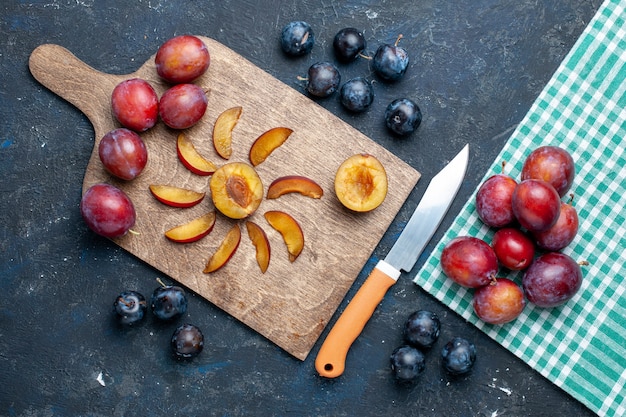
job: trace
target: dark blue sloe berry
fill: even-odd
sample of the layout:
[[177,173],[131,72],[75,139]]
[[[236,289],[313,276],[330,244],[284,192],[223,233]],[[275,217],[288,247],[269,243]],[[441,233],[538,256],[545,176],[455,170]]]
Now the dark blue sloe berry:
[[114,303],[114,307],[119,323],[126,325],[133,325],[144,319],[147,306],[146,300],[143,295],[135,291],[124,291],[119,294]]
[[300,56],[309,53],[312,49],[314,44],[315,38],[313,31],[310,25],[303,21],[292,21],[285,26],[282,31],[280,40],[282,49],[286,54],[293,56]]
[[340,90],[340,99],[343,106],[349,110],[355,112],[363,112],[372,104],[374,97],[374,92],[371,83],[361,76],[350,80],[343,84]]
[[405,345],[397,348],[393,351],[390,357],[390,364],[393,375],[396,380],[403,382],[409,382],[413,381],[422,373],[425,368],[425,356],[421,351],[411,346]]
[[313,96],[321,98],[327,97],[337,91],[341,78],[340,74],[336,66],[328,62],[319,62],[312,65],[311,66],[308,71],[308,76],[307,91]]
[[413,101],[407,98],[393,100],[387,107],[385,113],[385,122],[388,129],[394,133],[401,136],[408,135],[418,128],[422,120],[422,114],[418,105]]
[[366,41],[362,32],[355,28],[348,27],[340,30],[335,36],[333,42],[333,46],[335,54],[339,61],[345,62],[349,62],[354,60],[363,52],[366,47]]
[[154,316],[162,320],[171,320],[185,314],[187,310],[187,299],[184,291],[181,287],[175,286],[159,286],[154,291],[151,300],[151,308]]
[[171,340],[171,345],[174,353],[178,358],[187,359],[197,356],[203,349],[204,343],[204,337],[201,331],[197,326],[190,324],[183,324],[176,329],[173,334]]
[[418,310],[410,315],[406,320],[403,331],[403,337],[406,343],[419,348],[430,348],[437,340],[440,334],[441,324],[437,315],[432,312],[424,310]]
[[442,363],[445,370],[451,374],[458,375],[469,372],[472,368],[476,359],[476,349],[474,344],[463,338],[459,337],[455,337],[444,346],[442,350]]
[[398,45],[398,41],[402,37],[400,36],[395,44],[382,44],[377,50],[373,58],[373,69],[378,76],[384,80],[391,81],[395,81],[401,78],[406,72],[409,62],[409,56],[406,50]]

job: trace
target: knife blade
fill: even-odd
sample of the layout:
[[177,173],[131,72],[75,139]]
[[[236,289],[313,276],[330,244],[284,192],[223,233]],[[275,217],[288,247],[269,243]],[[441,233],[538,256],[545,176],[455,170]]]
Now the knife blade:
[[467,144],[443,169],[432,178],[422,198],[399,237],[383,260],[379,261],[354,297],[349,303],[327,336],[319,351],[315,361],[316,370],[322,377],[335,378],[343,374],[348,351],[367,323],[390,287],[396,283],[402,271],[409,272],[415,264],[419,256],[434,234],[453,201],[464,179],[469,159],[469,144]]

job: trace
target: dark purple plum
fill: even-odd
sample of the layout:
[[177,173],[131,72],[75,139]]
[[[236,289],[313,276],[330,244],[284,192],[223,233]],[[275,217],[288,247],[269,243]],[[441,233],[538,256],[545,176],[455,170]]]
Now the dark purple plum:
[[439,318],[435,313],[425,310],[419,310],[408,316],[403,329],[403,338],[406,343],[415,347],[428,349],[436,342],[440,334],[441,324]]
[[314,33],[311,27],[307,22],[301,21],[293,21],[285,25],[282,30],[280,40],[282,49],[287,55],[294,56],[299,56],[307,54],[311,51],[314,45],[315,39]]
[[328,97],[337,91],[341,80],[341,77],[339,71],[335,65],[329,62],[318,62],[312,65],[311,65],[308,71],[307,86],[307,91],[313,96],[320,98]]
[[394,44],[382,44],[377,50],[373,58],[372,63],[374,72],[382,79],[388,81],[398,81],[405,73],[409,64],[409,56],[407,51],[398,45],[399,41],[402,37],[400,34]]
[[335,36],[333,40],[333,47],[335,54],[339,61],[344,62],[350,62],[354,60],[363,52],[366,47],[366,41],[362,32],[355,28],[349,27],[340,30]]
[[356,77],[343,84],[340,90],[340,101],[345,108],[353,112],[362,112],[368,109],[372,103],[374,98],[374,92],[371,83],[366,79],[362,77]]
[[182,359],[189,359],[196,356],[202,352],[204,344],[204,337],[201,331],[197,326],[190,324],[183,324],[176,329],[173,334],[171,340],[171,344],[173,351],[177,358]]
[[133,325],[143,320],[147,309],[147,304],[144,296],[136,291],[127,290],[120,293],[114,303],[114,309],[119,323],[125,325]]
[[157,318],[165,321],[172,320],[181,316],[186,313],[188,304],[185,292],[180,286],[161,285],[154,290],[151,300],[151,308],[153,313]]
[[393,351],[390,357],[390,364],[391,370],[395,379],[400,382],[410,382],[415,381],[420,374],[425,370],[425,355],[419,350],[412,346],[405,345],[397,348]]
[[441,353],[442,357],[442,365],[447,372],[453,375],[459,375],[467,373],[472,369],[476,359],[476,349],[474,344],[463,338],[459,337],[455,337],[444,346]]
[[387,107],[385,113],[385,122],[388,129],[397,135],[404,136],[408,135],[418,128],[422,120],[422,114],[418,105],[413,101],[407,98],[402,98],[392,101]]

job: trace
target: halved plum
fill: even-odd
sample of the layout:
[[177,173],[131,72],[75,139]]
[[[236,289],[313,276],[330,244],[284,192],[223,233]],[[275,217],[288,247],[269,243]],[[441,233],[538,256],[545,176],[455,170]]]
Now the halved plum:
[[215,171],[210,181],[210,188],[214,205],[222,213],[228,217],[235,219],[239,219],[246,218],[257,210],[263,198],[263,186],[260,178],[253,167],[245,163],[237,162],[233,162],[224,165]]

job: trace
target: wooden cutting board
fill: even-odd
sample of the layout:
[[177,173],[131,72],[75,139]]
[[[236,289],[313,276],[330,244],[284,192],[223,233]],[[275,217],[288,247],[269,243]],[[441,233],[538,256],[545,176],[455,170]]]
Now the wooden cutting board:
[[[229,161],[247,161],[249,146],[260,134],[273,127],[286,126],[295,130],[290,138],[256,169],[266,189],[275,178],[285,175],[302,175],[312,178],[323,187],[325,194],[319,201],[296,194],[285,195],[275,200],[265,200],[251,219],[264,228],[271,243],[271,262],[264,275],[255,262],[255,250],[243,226],[241,244],[230,262],[216,273],[206,275],[202,272],[207,260],[216,250],[233,221],[219,214],[212,233],[196,243],[175,245],[164,237],[164,231],[197,217],[213,208],[208,187],[209,178],[193,174],[182,165],[176,155],[176,132],[161,123],[142,135],[148,149],[149,161],[143,173],[133,181],[125,182],[114,179],[103,169],[96,148],[105,133],[120,126],[111,115],[110,94],[118,82],[139,76],[151,83],[160,96],[168,86],[156,75],[153,56],[133,74],[113,75],[100,72],[87,65],[61,46],[48,44],[39,46],[31,54],[29,65],[32,74],[39,82],[83,112],[93,125],[95,133],[94,148],[84,176],[83,191],[95,183],[106,182],[122,188],[133,201],[137,212],[137,220],[133,229],[138,232],[114,240],[118,245],[203,297],[266,337],[298,359],[304,360],[374,249],[421,176],[417,171],[298,91],[277,80],[225,46],[209,38],[201,37],[211,53],[211,65],[206,74],[195,82],[208,90],[208,109],[202,121],[185,132],[201,154],[219,166],[225,163],[213,150],[211,132],[217,116],[228,107],[243,106],[243,112],[233,134],[233,154]],[[375,155],[385,166],[389,181],[389,192],[383,204],[371,213],[353,213],[343,208],[334,194],[333,180],[336,169],[350,155],[363,152]],[[268,225],[263,216],[266,210],[282,210],[291,214],[301,225],[305,238],[304,250],[294,263],[290,263],[282,237]],[[168,207],[155,200],[147,188],[151,184],[166,184],[207,191],[207,196],[198,206],[184,209]]]

